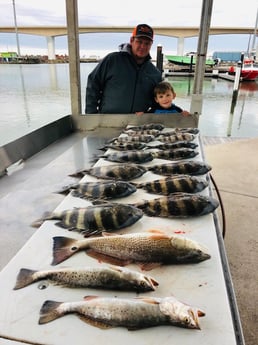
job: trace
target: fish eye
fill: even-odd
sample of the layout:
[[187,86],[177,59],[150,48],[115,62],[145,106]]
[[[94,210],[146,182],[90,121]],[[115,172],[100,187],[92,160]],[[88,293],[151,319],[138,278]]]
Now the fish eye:
[[79,248],[75,246],[74,246],[72,248],[71,246],[71,251],[75,251]]
[[187,316],[186,315],[183,319],[183,321],[185,324],[189,324],[190,322],[190,318]]
[[47,288],[49,284],[47,282],[43,282],[38,285],[38,289],[43,290]]

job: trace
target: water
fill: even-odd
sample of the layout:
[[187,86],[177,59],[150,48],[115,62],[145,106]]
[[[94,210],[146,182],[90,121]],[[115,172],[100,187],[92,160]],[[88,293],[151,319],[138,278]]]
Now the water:
[[[71,113],[70,101],[69,64],[48,64],[20,65],[0,64],[0,146],[12,141],[46,124]],[[202,135],[206,136],[258,137],[258,82],[246,82],[240,84],[237,102],[233,112],[231,110],[233,87],[232,82],[219,79],[205,78],[203,85],[203,106],[199,124]],[[172,82],[177,94],[175,103],[185,109],[190,109],[193,82],[193,78],[183,77],[171,77],[167,80]],[[95,67],[95,63],[81,63],[81,88],[82,106],[83,112],[85,107],[85,90],[88,73]]]

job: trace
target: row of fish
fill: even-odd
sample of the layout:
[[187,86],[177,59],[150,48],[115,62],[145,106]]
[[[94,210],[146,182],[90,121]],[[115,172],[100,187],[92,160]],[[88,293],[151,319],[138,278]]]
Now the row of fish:
[[[93,202],[91,206],[75,208],[62,211],[48,212],[37,222],[37,226],[46,220],[58,220],[56,225],[69,230],[77,230],[87,238],[79,240],[74,238],[59,236],[53,237],[53,252],[52,265],[57,265],[79,252],[85,252],[88,256],[113,266],[60,268],[45,270],[34,270],[23,267],[18,274],[14,290],[20,289],[39,281],[43,281],[39,288],[46,288],[46,281],[71,288],[81,287],[143,292],[155,291],[159,284],[156,279],[146,274],[123,267],[133,263],[143,270],[148,271],[163,265],[198,263],[210,259],[207,248],[190,239],[176,235],[169,235],[157,230],[122,235],[110,233],[133,225],[145,215],[151,217],[180,218],[201,216],[214,211],[218,206],[217,200],[198,194],[208,186],[207,180],[196,176],[205,174],[212,168],[205,163],[193,161],[170,162],[166,164],[147,166],[139,165],[157,158],[175,160],[194,158],[198,153],[193,150],[197,147],[193,141],[199,129],[175,129],[169,132],[163,131],[164,126],[160,124],[148,124],[132,127],[121,136],[111,140],[103,149],[112,148],[116,151],[124,151],[105,154],[103,158],[121,164],[93,167],[70,176],[82,177],[86,175],[96,177],[99,181],[77,183],[64,187],[61,192],[65,193],[70,192],[74,196],[87,199]],[[124,327],[130,330],[134,330],[162,325],[171,325],[199,330],[199,317],[206,315],[203,311],[179,301],[174,297],[147,297],[129,298],[86,296],[83,300],[66,302],[48,300],[44,302],[40,310],[39,324],[44,324],[70,313],[78,315],[81,320],[93,326],[104,329],[115,327]],[[146,200],[140,200],[130,204],[111,202],[106,201],[126,197],[136,192],[138,188],[162,197]],[[148,172],[163,176],[163,178],[148,182],[131,182]],[[162,142],[156,145],[147,145],[155,140]],[[149,151],[154,148],[159,151]]]
[[60,220],[55,224],[62,228],[70,230],[78,230],[86,237],[102,233],[104,231],[116,231],[131,226],[141,219],[144,214],[151,217],[180,218],[185,218],[203,216],[213,212],[219,205],[217,200],[211,197],[205,196],[199,194],[183,193],[178,192],[165,196],[148,200],[142,200],[138,201],[133,204],[115,203],[116,202],[108,203],[102,200],[93,201],[93,205],[85,207],[79,207],[71,209],[46,213],[42,218],[33,223],[35,227],[40,226],[44,220]]
[[206,179],[188,175],[178,174],[170,176],[166,176],[162,178],[147,182],[131,182],[115,180],[105,180],[101,181],[74,183],[64,187],[56,193],[67,194],[70,192],[72,196],[79,197],[85,199],[91,200],[102,199],[100,200],[116,199],[126,197],[134,193],[139,189],[143,189],[149,193],[164,195],[167,195],[178,192],[195,193],[200,192],[208,186],[208,183]]
[[69,175],[75,177],[82,177],[86,175],[90,175],[97,178],[102,179],[110,179],[128,181],[138,178],[148,172],[151,172],[155,174],[169,176],[175,174],[197,175],[201,175],[205,174],[211,170],[211,167],[207,164],[203,162],[193,161],[184,161],[179,162],[172,162],[149,166],[143,166],[139,164],[132,163],[124,164],[118,164],[98,166],[94,166],[88,169],[84,169]]

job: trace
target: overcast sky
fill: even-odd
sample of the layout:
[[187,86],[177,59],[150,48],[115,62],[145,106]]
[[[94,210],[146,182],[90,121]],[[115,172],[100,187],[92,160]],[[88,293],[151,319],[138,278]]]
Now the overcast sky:
[[[147,23],[153,26],[199,26],[201,17],[202,0],[188,0],[182,1],[168,0],[156,1],[147,3],[136,0],[123,1],[119,0],[100,0],[96,1],[78,0],[79,25],[94,25],[133,26],[139,23]],[[66,25],[66,15],[65,0],[52,0],[51,2],[43,0],[15,0],[16,16],[18,26],[49,25]],[[258,0],[250,0],[246,3],[238,3],[234,0],[214,0],[211,21],[211,26],[255,27],[258,5]],[[80,36],[80,43],[81,55],[102,55],[109,51],[117,50],[118,45],[129,40],[130,34],[85,34]],[[250,39],[248,35],[219,35],[217,36],[210,36],[208,50],[246,50]],[[46,40],[44,37],[19,34],[21,54],[33,53],[46,54],[47,50]],[[14,26],[13,5],[13,0],[0,0],[0,26]],[[154,45],[161,44],[165,53],[177,52],[177,39],[156,35]],[[0,34],[0,51],[17,51],[15,34]],[[55,40],[57,53],[67,53],[67,37],[60,37]],[[185,52],[197,49],[197,38],[190,38],[185,40]]]

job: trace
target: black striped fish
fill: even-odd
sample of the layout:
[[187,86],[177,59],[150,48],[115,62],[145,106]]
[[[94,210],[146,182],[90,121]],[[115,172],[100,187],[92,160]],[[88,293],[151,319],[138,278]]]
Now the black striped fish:
[[143,129],[137,130],[127,129],[122,132],[130,136],[147,135],[158,136],[156,135],[160,134],[160,131],[156,129]]
[[184,147],[194,149],[198,147],[198,144],[194,143],[195,142],[185,141],[178,141],[174,142],[167,142],[160,144],[146,146],[149,148],[155,148],[163,150],[172,149],[182,148]]
[[117,137],[114,138],[108,141],[108,143],[117,142],[123,142],[121,143],[130,142],[150,142],[155,140],[155,136],[153,135],[141,134],[143,135],[134,135],[130,136],[128,135]]
[[178,174],[180,175],[175,175],[165,178],[155,180],[148,182],[139,183],[135,183],[137,188],[141,188],[145,190],[149,193],[159,194],[162,195],[167,195],[178,192],[193,193],[197,193],[202,191],[208,186],[208,182],[206,180],[198,178],[194,176],[186,175],[182,175]]
[[106,179],[110,179],[128,181],[140,177],[145,173],[149,170],[148,169],[144,167],[137,164],[131,163],[127,163],[129,164],[119,164],[93,167],[88,169],[84,169],[80,171],[69,175],[75,177],[80,177],[84,176],[88,174],[97,178]]
[[127,197],[136,191],[136,187],[128,182],[124,181],[106,180],[108,181],[103,181],[78,183],[72,184],[63,188],[62,190],[58,191],[58,193],[68,193],[71,191],[72,196],[78,197],[89,200],[96,199],[111,199]]
[[153,157],[155,158],[167,160],[177,160],[193,158],[198,155],[198,152],[190,148],[183,148],[185,147],[181,148],[166,150],[161,150],[154,152],[152,152]]
[[155,165],[148,167],[148,170],[156,174],[161,175],[169,176],[173,174],[177,174],[198,175],[202,175],[207,173],[211,170],[211,166],[201,161],[186,161],[182,162],[172,162],[164,164],[156,165]]
[[214,198],[200,195],[200,194],[183,193],[179,193],[169,194],[171,195],[149,200],[143,200],[136,203],[133,205],[144,211],[145,215],[157,217],[174,218],[182,218],[202,216],[210,213],[214,211],[219,205],[218,201]]
[[180,133],[175,132],[177,133],[170,135],[160,135],[156,137],[156,140],[163,142],[168,142],[185,141],[193,141],[195,139],[195,135],[190,133]]
[[155,129],[160,130],[160,131],[164,129],[166,127],[163,124],[159,123],[147,123],[149,124],[145,124],[136,126],[132,126],[128,129],[134,130],[138,130]]
[[116,142],[108,144],[107,144],[103,147],[99,149],[101,150],[106,150],[109,148],[119,151],[137,150],[145,149],[147,147],[145,143],[139,142],[135,141],[137,142],[126,142],[124,143],[120,142]]
[[174,128],[171,130],[167,131],[163,131],[159,134],[164,135],[173,135],[177,133],[188,133],[195,134],[195,135],[199,133],[199,129],[198,128],[194,128],[188,127],[190,128]]
[[154,156],[152,152],[147,151],[133,150],[134,151],[130,151],[116,152],[108,153],[102,156],[99,156],[99,158],[103,158],[109,161],[116,162],[124,163],[126,162],[137,163],[139,164],[149,162],[153,160]]
[[138,208],[132,205],[129,205],[117,203],[103,204],[81,208],[76,208],[60,211],[48,212],[39,220],[35,223],[35,226],[46,220],[61,220],[55,224],[55,225],[68,230],[78,230],[86,237],[98,234],[104,231],[115,231],[132,225],[138,221],[143,216],[143,212]]

